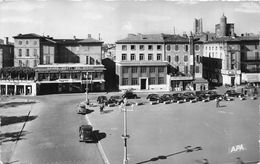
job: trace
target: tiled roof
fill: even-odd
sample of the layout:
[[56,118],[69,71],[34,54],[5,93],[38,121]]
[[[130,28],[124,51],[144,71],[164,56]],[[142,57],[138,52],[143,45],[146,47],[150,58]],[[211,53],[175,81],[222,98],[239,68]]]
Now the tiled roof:
[[260,38],[257,36],[240,36],[242,37],[238,36],[240,37],[227,37],[215,38],[208,41],[206,43],[226,42],[234,42],[247,41],[251,41],[249,40],[255,41],[260,40]]
[[164,41],[167,42],[189,42],[189,38],[188,37],[184,37],[179,35],[174,35],[164,34]]
[[27,39],[32,38],[44,38],[44,36],[41,36],[37,34],[33,33],[28,33],[30,34],[20,34],[16,36],[12,37],[15,38],[22,38],[26,39],[29,38]]
[[55,39],[53,40],[60,44],[77,44],[78,42],[79,41],[83,39]]
[[104,43],[102,41],[91,38],[86,38],[88,39],[84,39],[77,42],[79,43]]
[[77,44],[82,43],[80,44],[87,43],[103,43],[103,42],[92,38],[88,38],[86,39],[54,39],[54,41],[58,42],[56,43],[65,44]]
[[164,42],[163,37],[163,35],[161,34],[129,34],[125,39],[119,40],[115,43],[162,43]]

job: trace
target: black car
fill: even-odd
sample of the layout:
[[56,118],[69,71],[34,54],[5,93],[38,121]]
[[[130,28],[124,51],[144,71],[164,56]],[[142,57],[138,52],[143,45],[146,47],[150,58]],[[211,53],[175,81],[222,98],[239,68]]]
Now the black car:
[[183,103],[184,101],[184,97],[182,93],[176,93],[172,94],[173,99],[172,97],[172,102],[176,102]]
[[95,138],[93,132],[93,127],[90,125],[81,125],[79,128],[79,141],[82,142],[91,142],[95,141]]
[[232,97],[238,97],[242,94],[240,93],[239,93],[234,90],[228,90],[225,92],[225,96]]
[[196,100],[196,95],[192,92],[185,92],[187,93],[183,93],[184,101],[187,102],[193,101]]
[[209,96],[207,96],[205,91],[197,91],[195,92],[196,98],[196,100],[199,101],[208,101],[209,100]]
[[219,94],[218,95],[216,91],[209,91],[205,93],[207,94],[206,95],[209,99],[210,100],[214,100],[222,97],[223,96]]
[[107,101],[108,101],[106,96],[98,96],[97,101],[99,104],[107,103]]
[[170,94],[165,94],[161,96],[159,101],[163,102],[168,101],[172,101],[173,100],[173,96]]
[[157,94],[149,94],[147,97],[148,100],[151,101],[156,101],[160,100],[160,96]]
[[116,104],[121,105],[119,104],[123,103],[123,100],[121,96],[111,96],[107,102],[109,104]]
[[137,95],[130,91],[126,91],[122,96],[122,98],[132,99],[136,99],[137,97]]

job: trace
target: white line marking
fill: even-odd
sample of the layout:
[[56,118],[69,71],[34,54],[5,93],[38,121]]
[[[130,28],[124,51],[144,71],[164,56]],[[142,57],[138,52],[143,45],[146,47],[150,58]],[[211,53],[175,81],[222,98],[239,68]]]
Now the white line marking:
[[[103,160],[105,164],[110,164],[110,163],[105,153],[100,141],[97,141],[97,145]],[[93,128],[94,131],[94,128],[87,115],[85,115],[86,120],[90,126],[91,125]]]

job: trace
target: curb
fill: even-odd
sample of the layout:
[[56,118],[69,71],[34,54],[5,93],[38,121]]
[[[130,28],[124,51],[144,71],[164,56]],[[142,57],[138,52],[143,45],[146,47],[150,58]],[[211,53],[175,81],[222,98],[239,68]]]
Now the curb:
[[[100,141],[97,140],[97,143],[98,149],[105,164],[110,164],[110,163],[105,153]],[[91,125],[93,128],[94,131],[95,129],[94,128],[87,115],[85,115],[85,117],[89,125]]]

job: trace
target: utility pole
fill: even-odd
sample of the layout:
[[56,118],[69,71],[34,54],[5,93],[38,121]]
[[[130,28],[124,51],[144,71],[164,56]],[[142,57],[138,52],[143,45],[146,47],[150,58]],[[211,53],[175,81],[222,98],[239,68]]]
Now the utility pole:
[[123,164],[128,164],[127,151],[127,140],[129,137],[129,135],[127,133],[127,113],[126,106],[127,100],[125,97],[124,101],[124,105],[123,109],[124,115],[124,135],[123,133],[122,137],[124,140],[124,153]]

